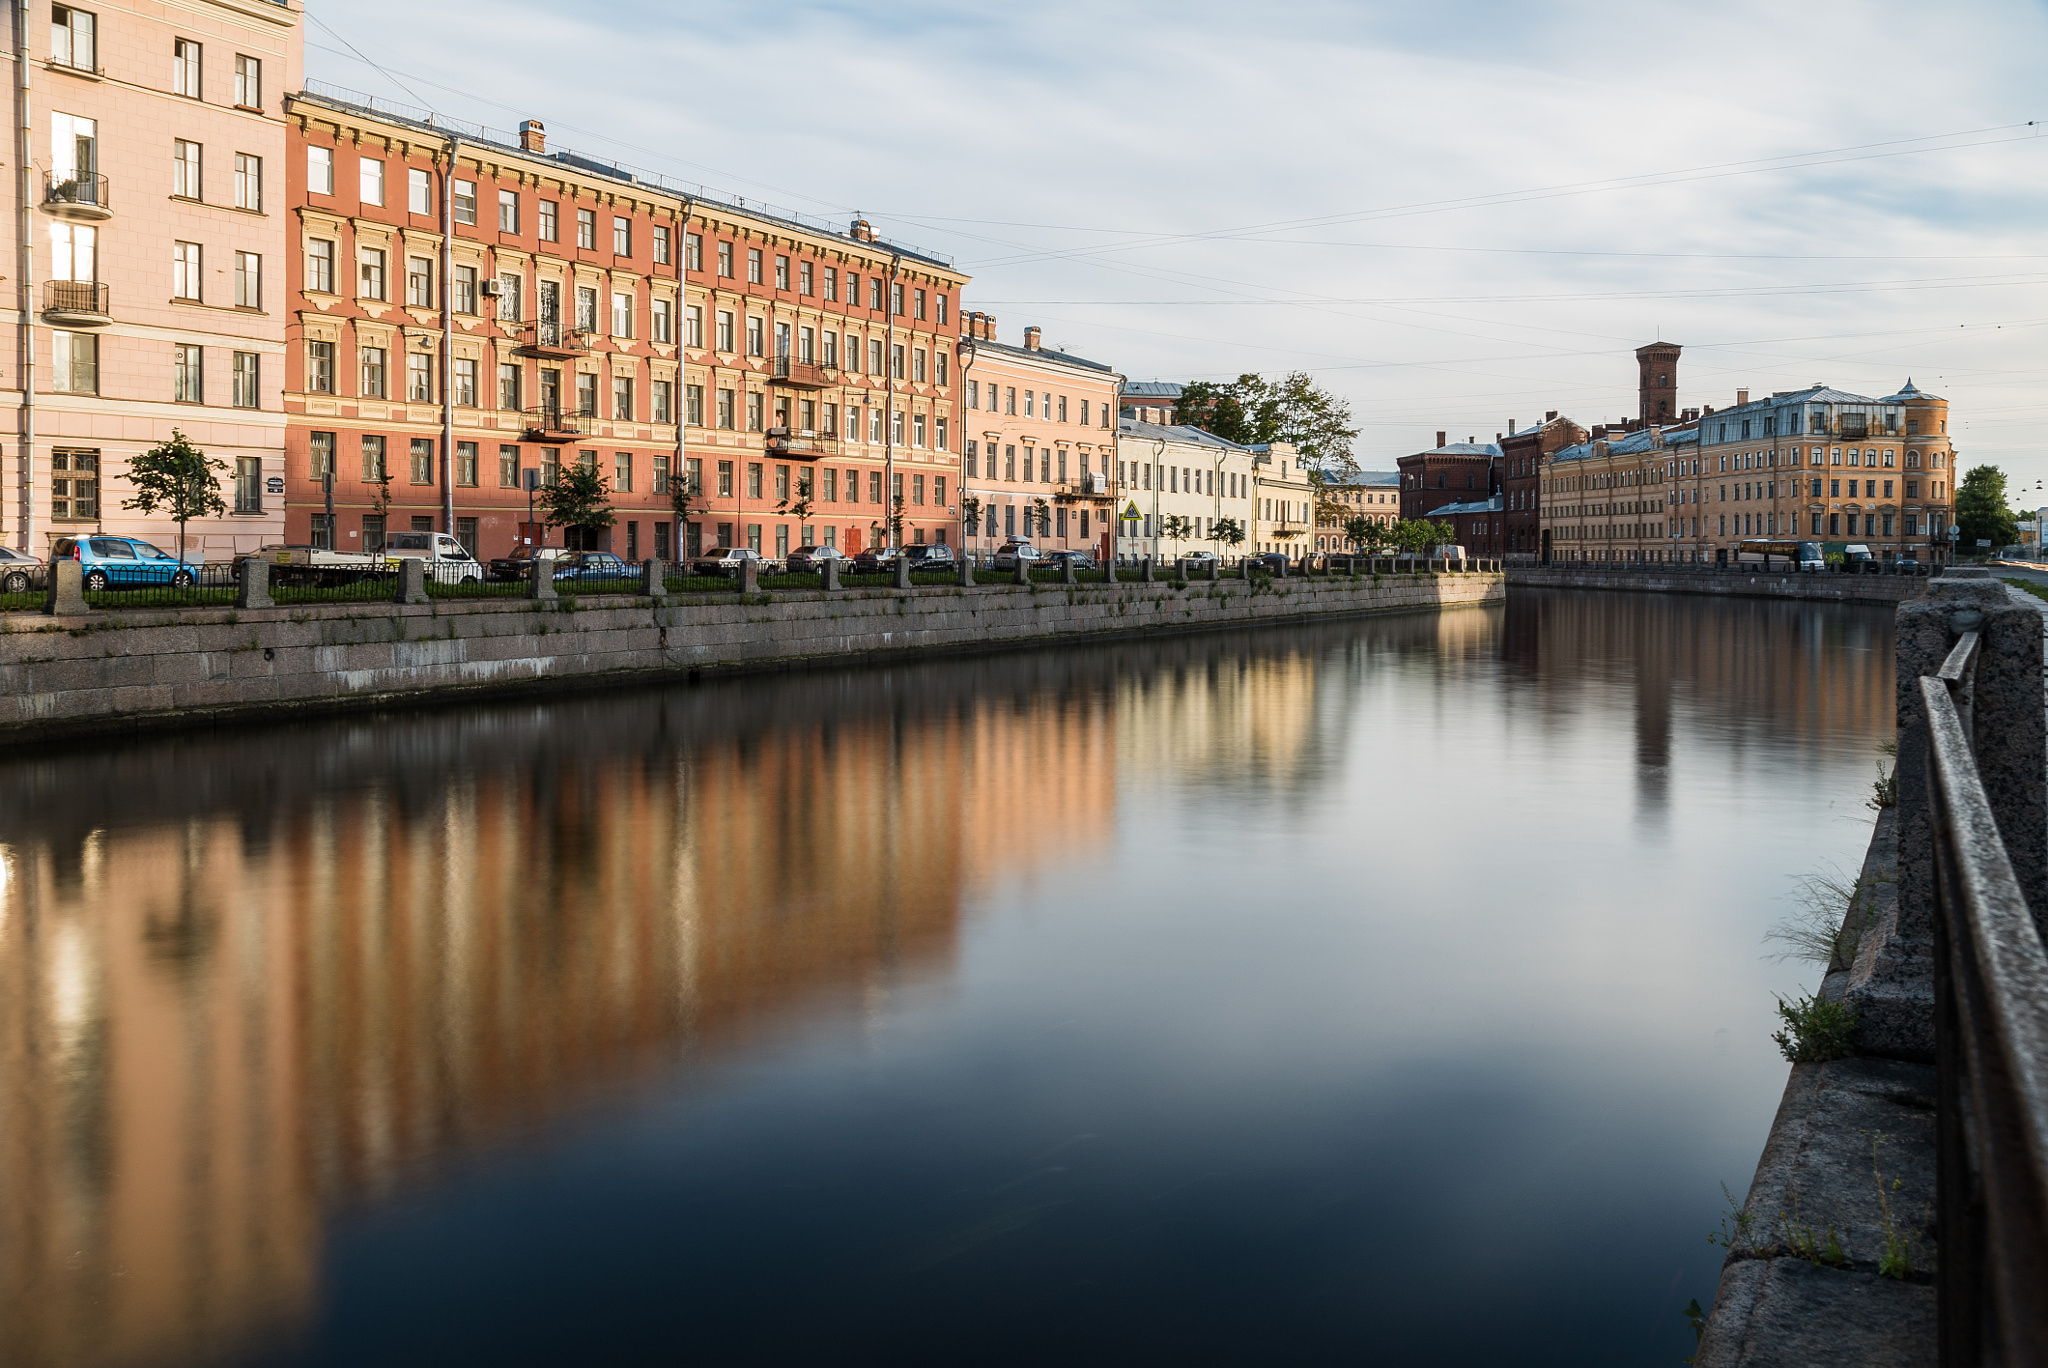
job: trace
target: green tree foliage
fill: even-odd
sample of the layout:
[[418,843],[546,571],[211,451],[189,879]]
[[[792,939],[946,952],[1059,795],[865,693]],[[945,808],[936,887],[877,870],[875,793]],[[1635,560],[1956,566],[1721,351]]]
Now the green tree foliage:
[[1985,465],[1969,470],[1956,490],[1954,503],[1956,520],[1961,530],[1960,554],[1969,555],[1978,551],[1977,540],[1988,540],[1994,550],[2016,543],[2018,539],[2017,519],[2008,506],[2006,475],[1998,467]]
[[1245,528],[1234,518],[1224,516],[1212,520],[1209,540],[1215,541],[1221,546],[1236,547],[1242,545],[1246,538]]
[[1393,528],[1377,519],[1363,514],[1354,514],[1343,522],[1343,530],[1350,543],[1361,552],[1370,555],[1375,554],[1393,543]]
[[596,468],[579,463],[562,465],[555,484],[543,486],[535,495],[535,501],[547,525],[595,530],[613,526],[617,520],[609,498],[610,490],[605,476]]
[[1162,539],[1170,541],[1181,541],[1191,538],[1195,529],[1191,519],[1178,515],[1166,515],[1161,518],[1159,524],[1160,535]]
[[178,526],[177,556],[181,562],[185,557],[186,525],[193,517],[222,517],[228,511],[216,472],[227,469],[226,461],[209,458],[174,427],[170,439],[131,460],[127,478],[135,487],[135,497],[122,503],[122,508],[147,513],[167,513]]
[[1455,541],[1455,531],[1448,521],[1429,518],[1410,520],[1404,519],[1393,526],[1391,541],[1403,551],[1424,552],[1437,545]]
[[1176,420],[1245,446],[1287,441],[1298,449],[1304,467],[1312,470],[1356,472],[1358,468],[1351,449],[1357,435],[1348,403],[1316,383],[1307,372],[1293,372],[1276,381],[1250,372],[1227,384],[1198,381],[1185,386],[1176,408]]

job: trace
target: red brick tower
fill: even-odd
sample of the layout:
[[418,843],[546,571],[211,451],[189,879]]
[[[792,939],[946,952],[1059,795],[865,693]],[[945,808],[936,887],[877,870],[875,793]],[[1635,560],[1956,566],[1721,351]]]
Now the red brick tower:
[[1680,413],[1677,395],[1677,361],[1682,349],[1680,345],[1658,342],[1638,348],[1635,353],[1639,366],[1639,419],[1645,424],[1668,424],[1678,420]]

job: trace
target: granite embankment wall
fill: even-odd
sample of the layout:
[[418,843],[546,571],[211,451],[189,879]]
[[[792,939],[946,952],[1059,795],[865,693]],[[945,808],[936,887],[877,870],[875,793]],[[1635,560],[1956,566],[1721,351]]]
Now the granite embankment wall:
[[343,604],[238,610],[109,611],[62,617],[13,613],[0,618],[0,734],[27,741],[197,724],[230,717],[309,713],[547,688],[592,687],[721,671],[791,668],[917,653],[985,651],[1164,632],[1215,630],[1337,615],[1424,611],[1504,602],[1505,586],[1498,572],[1240,581],[963,587],[669,596],[567,595],[554,601],[525,599],[437,600],[423,605]]
[[1711,570],[1608,570],[1570,565],[1511,565],[1505,570],[1509,587],[1545,587],[1794,599],[1806,601],[1892,605],[1924,595],[1929,579],[1918,576],[1718,572]]

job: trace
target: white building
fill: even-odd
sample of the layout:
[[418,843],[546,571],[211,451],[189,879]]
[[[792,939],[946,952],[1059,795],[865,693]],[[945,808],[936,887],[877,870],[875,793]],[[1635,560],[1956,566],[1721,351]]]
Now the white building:
[[[1117,550],[1119,558],[1169,561],[1194,551],[1209,550],[1227,556],[1252,550],[1259,462],[1270,458],[1266,448],[1238,445],[1191,426],[1154,424],[1127,418],[1119,421],[1119,475],[1121,490]],[[1224,519],[1234,520],[1245,541],[1236,547],[1216,539],[1217,524]],[[1291,461],[1293,448],[1275,447],[1272,451],[1285,451]]]

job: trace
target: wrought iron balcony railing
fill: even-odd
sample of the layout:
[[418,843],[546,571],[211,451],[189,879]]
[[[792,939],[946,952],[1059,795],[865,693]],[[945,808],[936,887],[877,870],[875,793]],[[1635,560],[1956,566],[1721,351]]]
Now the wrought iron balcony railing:
[[44,315],[49,321],[70,326],[102,326],[111,323],[109,286],[103,282],[51,280],[45,282]]
[[555,407],[543,407],[525,412],[525,440],[545,443],[574,441],[594,435],[595,431],[594,415],[580,413]]
[[821,388],[837,382],[828,374],[826,368],[812,362],[793,359],[787,356],[777,356],[772,359],[769,383],[799,388]]
[[91,221],[103,220],[112,216],[109,182],[106,176],[98,174],[67,174],[51,171],[46,172],[42,205],[45,211],[57,217]]
[[520,330],[521,339],[517,350],[525,354],[545,358],[565,359],[587,354],[591,348],[591,334],[586,330],[569,326],[555,320],[542,319],[527,323]]
[[803,460],[837,455],[840,449],[838,439],[800,431],[794,432],[784,427],[772,427],[767,430],[765,446],[768,454]]

